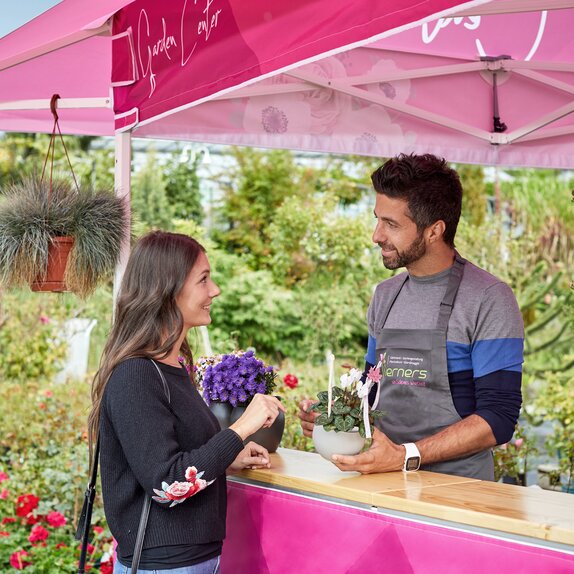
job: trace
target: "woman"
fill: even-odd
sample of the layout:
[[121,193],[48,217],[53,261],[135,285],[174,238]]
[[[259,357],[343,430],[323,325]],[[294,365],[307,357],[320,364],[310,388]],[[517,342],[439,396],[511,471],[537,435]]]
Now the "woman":
[[[268,452],[253,442],[244,447],[243,440],[261,427],[269,427],[283,408],[277,398],[257,394],[243,416],[228,429],[221,430],[217,421],[205,404],[178,357],[182,355],[191,363],[192,359],[186,336],[189,328],[209,324],[211,303],[221,292],[211,278],[209,262],[202,246],[189,236],[156,231],[144,236],[134,248],[127,265],[118,297],[114,321],[92,389],[92,407],[89,417],[90,447],[94,445],[99,431],[101,476],[105,513],[110,529],[118,544],[114,574],[129,574],[141,512],[146,497],[159,495],[151,505],[138,572],[177,574],[210,574],[219,572],[219,558],[225,533],[226,501],[225,470],[269,466]],[[205,473],[191,490],[195,470]],[[168,384],[165,390],[158,368]],[[204,489],[189,496],[198,486]]]

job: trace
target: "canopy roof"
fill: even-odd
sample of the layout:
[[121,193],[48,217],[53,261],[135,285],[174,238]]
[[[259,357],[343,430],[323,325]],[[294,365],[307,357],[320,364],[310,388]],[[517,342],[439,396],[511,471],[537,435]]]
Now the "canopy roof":
[[[100,0],[95,4],[80,0],[65,0],[0,42],[0,129],[18,131],[50,131],[52,121],[46,105],[53,92],[62,95],[60,107],[83,105],[91,107],[61,111],[61,127],[66,133],[111,135],[117,130],[132,130],[134,136],[382,156],[411,151],[436,153],[453,161],[523,166],[574,167],[574,0],[492,0],[461,4],[453,0],[399,0],[392,3],[373,0],[294,0],[290,2],[263,0],[172,0],[160,3],[149,0]],[[20,101],[42,99],[44,110],[29,110],[39,104]]]

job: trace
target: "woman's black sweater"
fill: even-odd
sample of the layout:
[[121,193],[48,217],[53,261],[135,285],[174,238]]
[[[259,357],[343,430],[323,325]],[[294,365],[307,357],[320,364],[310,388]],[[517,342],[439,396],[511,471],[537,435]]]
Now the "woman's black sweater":
[[220,541],[225,538],[226,496],[225,471],[243,448],[242,439],[231,429],[221,431],[218,422],[192,384],[185,369],[173,367],[157,362],[167,381],[170,392],[170,401],[166,395],[159,374],[150,359],[128,359],[116,367],[108,382],[103,397],[100,422],[100,466],[105,513],[111,532],[117,541],[121,556],[132,556],[144,497],[154,495],[153,488],[162,490],[162,483],[185,482],[185,470],[194,465],[199,472],[204,471],[204,480],[216,480],[204,490],[175,506],[152,502],[143,548],[176,545],[197,545]]

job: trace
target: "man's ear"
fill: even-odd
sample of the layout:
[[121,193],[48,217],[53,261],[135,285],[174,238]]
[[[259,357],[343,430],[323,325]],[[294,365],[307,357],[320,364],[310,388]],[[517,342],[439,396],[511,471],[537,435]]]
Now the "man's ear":
[[425,233],[426,239],[428,243],[433,243],[443,238],[446,226],[443,220],[439,220],[426,228]]

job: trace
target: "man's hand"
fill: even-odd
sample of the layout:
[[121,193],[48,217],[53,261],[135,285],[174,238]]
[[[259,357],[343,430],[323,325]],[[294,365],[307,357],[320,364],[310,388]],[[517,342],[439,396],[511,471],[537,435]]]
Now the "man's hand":
[[402,470],[405,454],[405,448],[392,442],[384,433],[373,427],[373,439],[371,447],[367,451],[355,456],[333,455],[332,460],[337,467],[343,471],[357,471],[363,474],[394,471]]
[[307,399],[303,399],[299,404],[299,411],[298,415],[300,419],[303,432],[306,437],[312,437],[313,428],[315,419],[320,415],[317,411],[307,412],[308,408],[312,405],[318,401]]

